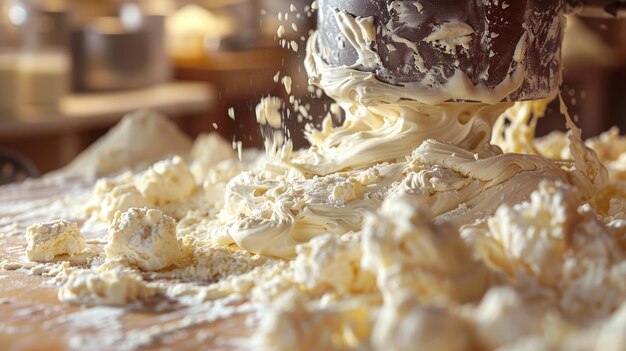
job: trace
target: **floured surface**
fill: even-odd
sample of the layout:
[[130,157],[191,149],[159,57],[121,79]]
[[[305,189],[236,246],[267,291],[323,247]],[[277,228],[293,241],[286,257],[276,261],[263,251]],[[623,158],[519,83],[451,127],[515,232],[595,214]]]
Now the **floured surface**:
[[[242,325],[244,320],[243,314],[233,316],[228,320],[221,319],[217,322],[212,322],[217,316],[211,317],[209,311],[180,306],[155,314],[151,307],[134,311],[128,308],[102,307],[84,308],[59,304],[55,287],[44,285],[50,279],[27,275],[22,272],[3,272],[0,284],[3,292],[0,307],[0,342],[7,347],[12,346],[14,350],[66,350],[75,349],[86,350],[131,349],[148,346],[144,349],[160,349],[165,346],[187,349],[205,348],[220,349],[231,349],[220,346],[219,337],[238,337],[245,336],[245,330],[232,327]],[[185,338],[175,334],[181,330],[185,330]]]
[[[153,206],[175,217],[183,258],[170,268],[153,271],[121,266],[151,290],[147,293],[136,287],[115,290],[117,294],[136,291],[119,300],[96,288],[86,289],[80,279],[97,279],[100,270],[111,276],[120,263],[106,263],[107,225],[111,221],[89,200],[103,192],[117,196],[113,190],[123,184],[137,184],[147,177],[154,179],[154,167],[134,175],[123,174],[98,184],[45,180],[2,188],[2,244],[3,329],[12,344],[33,333],[49,336],[59,349],[132,349],[170,345],[179,348],[247,349],[261,344],[266,349],[288,350],[309,343],[312,349],[381,349],[428,345],[434,349],[491,349],[509,344],[566,345],[582,341],[587,348],[614,343],[622,328],[620,304],[624,301],[626,272],[623,253],[624,199],[618,166],[622,152],[608,146],[622,145],[614,131],[588,142],[609,168],[611,180],[589,199],[566,183],[575,183],[575,167],[567,171],[538,155],[550,153],[570,157],[574,143],[561,133],[533,142],[534,155],[502,154],[492,146],[471,152],[445,142],[426,141],[402,161],[386,162],[359,170],[309,177],[285,175],[276,179],[267,178],[278,162],[255,152],[246,152],[242,163],[235,156],[215,163],[201,163],[191,157],[188,171],[194,173],[194,188],[178,181],[155,195],[178,194],[177,189],[194,189],[179,198],[167,197],[168,201],[151,201]],[[39,264],[25,259],[25,230],[28,225],[61,217],[79,223],[88,243],[84,251],[74,257],[59,256],[50,264]],[[248,227],[260,238],[258,242],[246,238],[245,226],[225,227],[222,223],[233,223],[229,216],[255,197],[240,196],[245,179],[263,182],[247,184],[275,193],[274,203],[305,195],[301,217],[293,214],[294,204],[287,202],[287,213],[272,206],[270,210],[291,215],[294,222],[283,222],[283,232],[261,221]],[[528,199],[511,197],[499,206],[497,193],[489,195],[491,166],[504,181],[539,171],[543,175],[520,178],[530,183],[515,189],[533,191],[532,183],[542,187]],[[450,207],[448,203],[472,203],[472,195],[479,194],[481,211],[494,211],[494,215]],[[174,179],[187,172],[171,160],[156,166]],[[559,340],[545,334],[542,323],[565,335]],[[237,230],[247,251],[232,241],[230,230]],[[473,222],[473,218],[485,218],[484,222],[457,230],[459,226]],[[258,256],[248,251],[288,257],[294,260]],[[514,148],[515,142],[503,136],[501,146]],[[145,189],[136,193],[148,204],[144,194],[155,194]],[[441,344],[450,332],[460,337]],[[268,233],[279,240],[266,245]],[[561,258],[554,251],[560,252],[572,242]]]
[[[0,343],[14,350],[90,350],[125,349],[175,347],[182,349],[210,348],[215,350],[232,348],[227,346],[221,346],[220,338],[241,337],[251,332],[241,328],[247,314],[246,310],[228,309],[209,305],[203,308],[179,304],[159,296],[148,299],[145,303],[119,307],[97,306],[87,308],[60,303],[56,293],[59,289],[55,282],[65,271],[77,270],[88,266],[87,262],[102,249],[103,245],[94,243],[94,238],[102,237],[103,231],[96,229],[87,232],[88,244],[83,256],[70,258],[68,263],[63,262],[68,258],[60,257],[55,259],[56,263],[40,264],[28,261],[24,255],[26,247],[25,227],[32,222],[48,221],[47,215],[62,216],[62,211],[29,214],[24,208],[35,209],[45,205],[49,209],[59,206],[66,194],[90,194],[91,186],[74,186],[55,183],[10,186],[0,189],[0,218],[2,218],[0,256]],[[81,221],[78,215],[72,219]]]
[[[275,128],[266,141],[266,153],[239,150],[220,157],[197,151],[210,144],[219,152],[228,148],[228,143],[207,137],[200,140],[191,154],[161,155],[162,160],[145,169],[113,175],[96,183],[64,182],[58,178],[3,189],[2,237],[10,254],[0,268],[47,277],[63,303],[86,306],[80,314],[64,319],[71,349],[83,342],[94,348],[134,349],[163,342],[156,335],[182,340],[179,349],[200,337],[227,349],[310,350],[406,350],[415,348],[463,350],[580,348],[618,351],[623,344],[626,293],[625,194],[620,171],[625,151],[611,152],[610,145],[622,145],[622,139],[615,132],[583,144],[581,132],[563,110],[568,133],[534,141],[534,122],[547,102],[496,103],[519,87],[519,78],[514,71],[490,96],[497,101],[466,104],[444,102],[461,96],[485,95],[484,87],[453,79],[445,89],[406,101],[400,88],[382,83],[352,67],[327,67],[321,57],[313,34],[308,44],[306,68],[312,82],[335,98],[345,114],[345,121],[337,127],[329,116],[318,130],[310,126],[305,130],[312,147],[297,151],[281,130],[284,102],[268,97],[257,108],[259,123]],[[72,257],[57,256],[58,263],[40,265],[23,259],[23,233],[26,225],[60,217],[79,223],[88,248]],[[364,50],[361,65],[372,58],[372,20],[335,12],[351,44]],[[467,28],[456,24],[444,31],[460,33],[453,38],[434,32],[432,42],[463,48]],[[153,313],[146,323],[155,323],[155,328],[135,329],[119,323],[132,318],[136,309]],[[99,314],[103,324],[94,340],[84,333],[93,325],[91,313]],[[244,336],[224,335],[209,323],[217,322]],[[507,128],[503,114],[513,121]]]

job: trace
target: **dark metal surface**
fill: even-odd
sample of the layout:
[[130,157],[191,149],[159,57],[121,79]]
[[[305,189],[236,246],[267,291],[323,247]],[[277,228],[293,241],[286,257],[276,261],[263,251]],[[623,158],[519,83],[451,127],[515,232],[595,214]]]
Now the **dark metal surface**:
[[82,92],[116,91],[142,88],[167,81],[170,77],[170,69],[165,44],[165,18],[161,16],[146,16],[142,28],[132,30],[124,28],[115,17],[97,19],[92,24],[73,30],[71,39],[73,71],[73,92]]
[[[545,97],[557,92],[559,82],[560,52],[563,29],[560,23],[565,10],[565,0],[524,0],[506,1],[507,6],[494,6],[492,2],[460,0],[425,0],[419,1],[423,8],[421,12],[416,7],[410,8],[409,21],[388,8],[389,1],[365,0],[321,0],[318,17],[319,45],[329,51],[328,63],[332,65],[354,65],[358,58],[357,52],[348,44],[343,49],[339,43],[342,36],[333,14],[336,9],[344,10],[355,16],[374,17],[378,35],[374,47],[381,57],[382,64],[373,69],[362,67],[357,69],[373,72],[379,80],[398,85],[407,82],[422,82],[427,78],[415,65],[407,64],[407,60],[412,60],[412,48],[395,43],[384,31],[390,26],[393,33],[416,44],[427,68],[438,67],[442,72],[436,76],[438,83],[444,83],[454,74],[457,67],[469,76],[474,85],[480,83],[492,88],[496,86],[508,77],[517,45],[527,29],[533,34],[526,51],[524,63],[527,73],[527,79],[519,90],[510,95],[506,100],[522,100]],[[458,20],[471,26],[476,31],[467,53],[449,54],[423,41],[434,29],[434,27],[453,20]],[[485,41],[480,39],[490,35],[491,46],[486,46]],[[396,51],[389,51],[386,44],[394,44]],[[412,67],[407,72],[404,67]]]

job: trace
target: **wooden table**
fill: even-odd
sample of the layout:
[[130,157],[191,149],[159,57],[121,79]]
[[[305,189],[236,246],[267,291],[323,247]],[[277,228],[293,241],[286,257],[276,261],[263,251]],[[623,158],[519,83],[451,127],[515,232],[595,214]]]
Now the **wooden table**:
[[[226,350],[233,349],[233,344],[224,344],[224,340],[244,336],[251,331],[244,329],[245,311],[240,311],[227,318],[222,318],[211,305],[184,305],[165,301],[163,297],[158,297],[139,308],[79,307],[60,303],[56,296],[58,287],[48,284],[49,278],[30,274],[26,271],[8,271],[0,269],[0,349],[4,351],[31,350],[131,350],[135,349],[158,350],[164,349],[187,350],[197,349]],[[79,181],[68,184],[54,184],[38,181],[29,185],[22,184],[0,187],[0,263],[4,260],[27,262],[24,258],[25,240],[23,232],[28,225],[55,216],[46,210],[66,194],[80,194],[90,191],[91,184]],[[23,206],[37,202],[37,211],[23,211]],[[93,233],[85,233],[87,238],[93,237]],[[80,215],[71,220],[81,221]]]

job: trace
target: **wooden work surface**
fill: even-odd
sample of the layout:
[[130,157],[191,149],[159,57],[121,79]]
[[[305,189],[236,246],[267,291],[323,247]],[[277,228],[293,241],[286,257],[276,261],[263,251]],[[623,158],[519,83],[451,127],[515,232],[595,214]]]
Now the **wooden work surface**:
[[[233,344],[225,345],[224,340],[232,340],[246,336],[244,325],[246,315],[242,312],[226,318],[221,318],[207,305],[185,305],[166,301],[163,296],[139,305],[121,308],[99,306],[91,308],[67,305],[58,301],[57,296],[58,287],[51,284],[49,277],[34,275],[25,269],[13,271],[0,269],[0,351],[25,350],[158,350],[164,349],[179,350],[201,349],[222,350],[233,349]],[[54,203],[65,194],[77,194],[89,191],[92,185],[79,182],[63,185],[38,182],[27,185],[16,185],[0,187],[0,262],[5,260],[26,262],[24,252],[26,245],[24,235],[25,228],[32,223],[49,219],[46,209],[55,207]],[[88,244],[87,250],[93,249],[94,244]],[[80,221],[80,217],[70,219]],[[31,207],[32,211],[23,211]]]

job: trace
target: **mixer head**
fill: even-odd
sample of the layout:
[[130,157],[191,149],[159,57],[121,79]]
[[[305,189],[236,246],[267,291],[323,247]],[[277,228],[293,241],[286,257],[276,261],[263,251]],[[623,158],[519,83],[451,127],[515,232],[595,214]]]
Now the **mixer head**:
[[[471,101],[493,103],[504,101],[518,101],[544,98],[557,94],[561,76],[561,45],[566,21],[565,14],[586,5],[588,10],[610,15],[622,10],[624,1],[578,0],[497,0],[477,1],[455,0],[382,1],[372,0],[319,0],[317,45],[325,63],[333,67],[348,66],[362,72],[369,72],[383,83],[413,91],[423,90],[425,94],[441,94],[448,97],[447,101]],[[345,25],[346,17],[357,20],[368,19],[376,32],[368,46],[379,56],[366,62]],[[466,89],[457,89],[459,84],[467,85],[478,94],[465,94]]]

